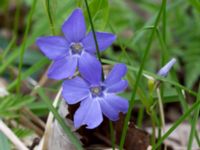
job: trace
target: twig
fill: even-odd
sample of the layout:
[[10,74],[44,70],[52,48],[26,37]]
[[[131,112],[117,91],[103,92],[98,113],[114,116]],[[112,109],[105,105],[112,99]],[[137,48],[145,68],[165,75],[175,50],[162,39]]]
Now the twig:
[[20,123],[25,126],[33,130],[40,136],[44,135],[43,134],[43,130],[42,130],[31,122],[28,118],[23,115],[21,115],[20,118]]
[[48,80],[47,75],[48,71],[52,64],[52,62],[45,71],[45,72],[40,79],[38,83],[39,86],[43,86],[47,81]]
[[22,112],[27,115],[28,115],[31,120],[36,124],[40,126],[40,127],[44,129],[45,127],[45,123],[39,118],[28,109],[29,108],[24,107],[23,109],[22,107]]
[[5,123],[1,120],[0,121],[0,130],[3,134],[4,133],[5,136],[15,145],[17,149],[22,150],[28,150],[28,149],[22,142],[11,130],[12,129],[9,129]]

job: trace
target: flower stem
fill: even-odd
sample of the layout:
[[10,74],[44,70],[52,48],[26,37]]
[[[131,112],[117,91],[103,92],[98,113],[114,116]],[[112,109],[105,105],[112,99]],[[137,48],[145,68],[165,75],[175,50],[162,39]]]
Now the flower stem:
[[[152,127],[152,132],[151,141],[151,145],[154,146],[156,141],[156,125],[155,120],[153,115],[155,115],[153,113],[155,112],[151,112],[150,114]],[[152,109],[152,111],[153,111],[153,110]]]
[[[94,39],[96,48],[97,56],[101,64],[102,64],[102,62],[99,48],[96,35],[95,32],[94,26],[92,20],[91,14],[89,8],[87,0],[85,0],[85,3],[89,19],[90,24],[91,26],[92,32]],[[113,128],[112,121],[109,121],[110,132],[111,136],[112,146],[114,150],[115,148],[115,139],[114,130]],[[104,77],[103,66],[102,69],[102,81],[104,81]]]
[[113,125],[112,121],[109,121],[110,132],[112,145],[112,149],[115,150],[115,137]]
[[[193,140],[195,135],[195,133],[197,133],[197,138],[198,136],[198,132],[196,132],[196,128],[197,124],[198,124],[198,120],[200,109],[200,107],[199,107],[195,109],[194,116],[191,120],[191,127],[190,134],[188,142],[188,146],[187,149],[190,150],[192,149]],[[199,102],[200,100],[200,84],[199,86],[198,95],[196,101]]]
[[165,132],[165,118],[163,105],[161,95],[160,88],[159,87],[155,90],[157,90],[158,100],[159,107],[161,120],[161,125],[163,129],[163,132]]
[[170,134],[183,122],[186,118],[190,116],[193,111],[199,108],[200,104],[200,101],[196,101],[187,111],[186,109],[186,112],[181,116],[179,118],[171,127],[157,142],[156,145],[152,147],[152,150],[156,150],[163,142],[167,137],[169,137]]
[[[88,15],[90,24],[91,26],[92,32],[94,39],[96,48],[97,56],[101,64],[102,64],[100,52],[98,44],[97,39],[95,32],[94,26],[92,20],[91,14],[89,8],[87,0],[85,0],[85,3]],[[102,80],[104,80],[104,76],[103,69],[102,70]]]
[[[145,74],[150,76],[156,79],[157,80],[168,83],[169,84],[181,89],[187,92],[192,95],[192,96],[197,97],[197,93],[194,91],[188,88],[187,87],[180,84],[179,83],[164,77],[162,77],[156,74],[150,72],[146,70],[143,70],[142,75],[144,76]],[[114,65],[116,63],[124,63],[122,62],[118,62],[113,60],[103,59],[102,58],[102,62],[107,64]],[[132,66],[126,63],[125,63],[128,69],[128,70],[136,72],[138,72],[139,68]]]
[[[161,124],[160,128],[161,130],[160,129],[161,133],[160,135],[162,135],[162,133],[165,133],[165,118],[163,105],[162,98],[161,90],[163,90],[163,88],[160,90],[159,86],[156,90],[157,91],[158,101],[160,114]],[[165,149],[167,148],[165,144],[164,146],[164,150],[167,150]]]
[[13,29],[14,34],[16,37],[17,40],[18,33],[19,19],[20,21],[19,16],[20,18],[20,12],[22,1],[20,0],[18,0],[16,4],[16,10],[14,18],[14,31]]
[[49,0],[45,0],[46,11],[47,11],[48,16],[51,27],[52,34],[55,35],[55,27],[52,15],[51,10],[50,1]]

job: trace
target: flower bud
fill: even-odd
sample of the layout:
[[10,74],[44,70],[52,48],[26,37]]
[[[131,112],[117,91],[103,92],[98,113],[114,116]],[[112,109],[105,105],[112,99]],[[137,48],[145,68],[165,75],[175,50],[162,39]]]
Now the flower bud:
[[169,74],[168,73],[172,67],[176,62],[176,59],[174,58],[172,58],[168,63],[159,70],[157,74],[161,76],[165,77]]

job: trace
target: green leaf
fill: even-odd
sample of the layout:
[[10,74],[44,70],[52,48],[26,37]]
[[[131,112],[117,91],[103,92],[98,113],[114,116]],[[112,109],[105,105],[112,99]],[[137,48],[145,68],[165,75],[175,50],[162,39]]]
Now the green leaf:
[[189,0],[189,1],[194,8],[196,8],[200,13],[200,1],[198,0]]
[[[37,62],[24,72],[22,74],[22,79],[26,79],[29,75],[30,76],[34,73],[42,69],[43,69],[44,65],[45,65],[50,62],[49,61],[47,58],[44,57]],[[15,80],[9,84],[8,88],[6,89],[10,90],[14,88],[17,84],[17,79]]]
[[[24,58],[23,65],[34,65],[36,61],[37,62],[40,61],[43,57],[43,55],[38,51],[31,50],[27,49],[24,55]],[[16,59],[15,62],[17,64],[19,64],[19,59]]]
[[[189,88],[193,88],[192,87],[199,78],[200,76],[200,71],[199,66],[200,62],[199,55],[200,57],[200,53],[199,49],[200,45],[198,42],[198,45],[195,49],[195,47],[193,48],[190,44],[189,46],[187,52],[186,50],[184,57],[183,55],[184,62],[185,60],[186,80],[186,84]],[[194,44],[195,43],[191,44],[194,45]],[[196,40],[198,41],[197,38]]]
[[0,133],[0,150],[11,150],[10,144],[6,136],[1,132]]
[[[89,1],[89,6],[92,19],[94,24],[95,30],[103,30],[105,27],[108,21],[109,13],[109,5],[108,0],[93,0]],[[87,13],[88,12],[84,11],[86,22],[89,22],[89,18]],[[89,25],[88,27],[90,27]]]
[[[136,27],[136,25],[133,24],[136,22],[136,19],[139,23],[141,21],[138,19],[142,19],[138,17],[137,17],[133,11],[128,7],[126,2],[121,0],[115,0],[111,2],[112,4],[110,6],[110,13],[109,22],[114,28],[117,33],[124,31],[128,27],[133,27],[133,25],[134,25],[134,30]],[[124,15],[123,16],[123,17],[120,16]],[[140,27],[141,29],[141,26]]]
[[0,0],[0,10],[3,9],[5,9],[7,5],[8,1],[6,0]]
[[12,129],[16,136],[20,138],[24,138],[31,135],[32,134],[34,134],[32,133],[34,132],[29,129],[21,128],[12,128]]
[[3,98],[0,98],[0,117],[5,118],[14,118],[18,116],[18,113],[17,112],[24,106],[25,106],[30,103],[34,101],[35,98],[31,96],[14,95],[9,95]]
[[60,125],[63,129],[66,134],[69,138],[69,139],[74,145],[77,149],[77,150],[81,150],[83,149],[81,144],[79,140],[74,134],[71,129],[65,122],[58,112],[54,107],[52,104],[52,102],[47,96],[45,93],[44,89],[40,88],[38,88],[37,91],[42,100],[45,102],[49,110],[53,113],[54,117],[55,117]]
[[37,102],[28,104],[27,106],[32,112],[38,116],[43,116],[48,114],[49,113],[47,105],[42,101],[41,102]]

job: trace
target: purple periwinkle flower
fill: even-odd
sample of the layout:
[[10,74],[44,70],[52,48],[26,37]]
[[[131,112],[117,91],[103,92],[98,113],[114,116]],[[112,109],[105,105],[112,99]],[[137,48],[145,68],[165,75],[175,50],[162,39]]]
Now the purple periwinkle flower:
[[[99,67],[100,63],[95,57],[96,49],[95,43],[92,32],[89,32],[86,36],[86,28],[83,14],[80,8],[74,10],[70,16],[64,23],[62,26],[62,31],[65,37],[57,36],[51,36],[41,37],[37,39],[36,43],[41,50],[49,59],[53,60],[53,63],[48,72],[48,77],[54,79],[59,80],[73,76],[77,68],[78,67],[81,74],[86,70],[94,69],[88,64],[94,64]],[[96,32],[97,41],[100,51],[107,49],[115,40],[116,36],[110,33]]]
[[159,70],[157,74],[161,76],[166,77],[167,76],[169,71],[171,70],[172,66],[176,63],[176,59],[174,58],[172,58],[168,63]]
[[65,80],[63,84],[63,89],[62,94],[64,98],[68,104],[75,104],[80,102],[80,105],[74,116],[74,124],[76,128],[78,128],[83,125],[87,125],[87,128],[92,129],[98,126],[103,120],[103,114],[111,120],[116,121],[119,116],[119,112],[127,113],[128,108],[129,104],[127,100],[121,97],[116,95],[116,94],[121,92],[126,89],[128,85],[127,81],[122,79],[122,78],[126,73],[127,70],[125,64],[116,64],[103,82],[102,82],[101,78],[102,72],[101,66],[92,67],[91,72],[87,72],[89,71],[85,69],[82,75],[84,78],[76,77],[70,80]]

